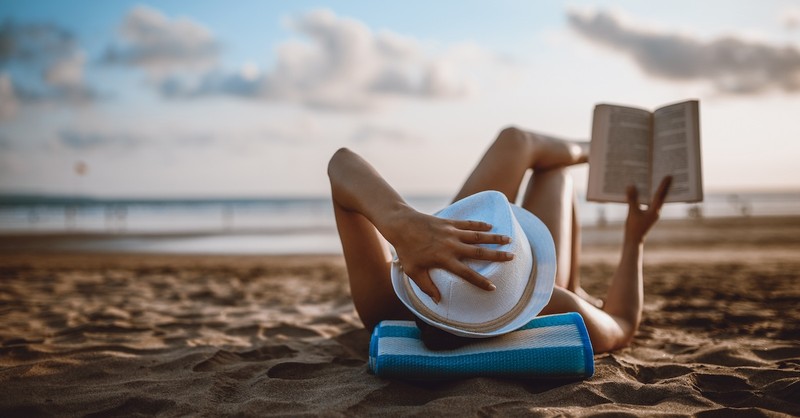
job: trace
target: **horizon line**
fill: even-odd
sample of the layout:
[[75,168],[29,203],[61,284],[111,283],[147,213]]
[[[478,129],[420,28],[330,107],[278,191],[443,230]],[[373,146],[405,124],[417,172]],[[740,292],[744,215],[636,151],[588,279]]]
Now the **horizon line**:
[[[330,199],[330,194],[272,194],[250,195],[224,195],[218,194],[177,196],[173,195],[114,195],[22,192],[16,191],[0,191],[0,203],[54,203],[58,202],[67,203],[119,203],[142,202],[187,202],[198,203],[202,202],[239,201],[294,200],[309,200]],[[757,189],[753,188],[733,189],[722,188],[718,189],[704,190],[705,195],[769,194],[800,194],[800,188],[771,188]],[[452,196],[453,192],[420,192],[418,193],[406,193],[403,197],[411,199],[435,199]],[[585,191],[578,191],[578,196],[585,196]]]

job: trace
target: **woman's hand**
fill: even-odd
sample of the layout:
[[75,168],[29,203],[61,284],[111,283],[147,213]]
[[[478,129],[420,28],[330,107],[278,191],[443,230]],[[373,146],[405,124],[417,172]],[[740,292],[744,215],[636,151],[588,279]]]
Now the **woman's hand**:
[[670,187],[672,180],[672,176],[667,176],[661,181],[653,200],[644,211],[638,203],[638,192],[635,186],[628,186],[627,191],[627,198],[629,206],[629,211],[625,227],[625,239],[640,243],[643,242],[647,233],[660,217],[660,211]]
[[463,259],[473,259],[495,261],[507,261],[513,259],[513,253],[491,250],[476,244],[505,244],[510,242],[510,238],[502,235],[486,233],[493,227],[485,222],[444,219],[410,210],[401,216],[395,218],[393,223],[396,231],[389,240],[394,246],[405,273],[429,296],[438,304],[442,296],[428,274],[431,268],[442,268],[485,290],[490,291],[495,289],[494,284],[466,265]]

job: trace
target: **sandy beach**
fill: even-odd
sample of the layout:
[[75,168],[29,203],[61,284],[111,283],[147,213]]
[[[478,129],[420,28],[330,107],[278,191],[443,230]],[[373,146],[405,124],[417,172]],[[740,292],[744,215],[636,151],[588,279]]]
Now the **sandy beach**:
[[[645,247],[645,319],[634,343],[628,348],[596,356],[596,374],[588,380],[566,383],[478,378],[445,382],[412,382],[380,379],[367,370],[368,333],[362,327],[350,300],[343,259],[339,255],[295,256],[223,256],[93,253],[47,250],[59,237],[0,237],[0,416],[221,416],[319,415],[330,416],[569,416],[620,415],[729,417],[730,416],[800,416],[800,218],[739,218],[698,221],[666,221],[658,225]],[[601,296],[616,264],[619,226],[585,230],[582,276],[588,292]]]

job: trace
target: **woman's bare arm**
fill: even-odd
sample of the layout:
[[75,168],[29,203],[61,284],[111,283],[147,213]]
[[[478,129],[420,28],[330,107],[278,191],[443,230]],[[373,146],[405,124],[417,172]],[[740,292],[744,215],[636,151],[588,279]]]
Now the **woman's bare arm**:
[[443,268],[486,290],[494,290],[494,285],[485,278],[464,264],[462,260],[467,258],[497,261],[508,261],[514,256],[510,253],[485,249],[474,244],[506,243],[510,238],[500,235],[487,233],[492,226],[483,222],[447,220],[418,212],[408,205],[402,198],[380,175],[372,166],[359,156],[346,148],[342,148],[333,155],[328,167],[334,204],[343,210],[356,212],[366,217],[395,248],[405,271],[425,293],[438,302],[442,297],[427,272],[432,268]]
[[603,310],[599,309],[567,290],[556,287],[550,302],[542,313],[547,314],[569,312],[577,312],[581,314],[587,327],[593,348],[597,354],[628,346],[638,329],[641,318],[643,303],[643,279],[642,266],[643,244],[646,235],[659,218],[659,214],[671,182],[671,177],[667,177],[661,183],[655,197],[647,209],[642,209],[638,203],[637,191],[633,186],[628,188],[629,213],[626,221],[624,238],[620,262],[611,282]]

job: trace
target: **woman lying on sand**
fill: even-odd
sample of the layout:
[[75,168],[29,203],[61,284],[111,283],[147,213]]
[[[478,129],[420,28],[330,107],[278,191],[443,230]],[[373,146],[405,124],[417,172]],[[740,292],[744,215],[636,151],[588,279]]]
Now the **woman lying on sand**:
[[[664,178],[649,208],[642,209],[638,203],[636,187],[628,187],[629,214],[626,221],[621,259],[603,303],[587,294],[580,286],[578,262],[580,243],[573,182],[565,167],[588,162],[588,143],[571,142],[507,127],[501,132],[467,180],[454,200],[458,200],[485,190],[496,190],[504,194],[510,202],[515,202],[523,176],[528,169],[534,169],[520,206],[535,214],[548,228],[555,244],[557,269],[552,297],[541,314],[577,312],[584,318],[595,353],[607,352],[628,345],[637,331],[641,318],[643,301],[642,253],[644,237],[658,219],[660,210],[671,183],[671,177]],[[421,213],[411,208],[368,162],[344,147],[333,155],[328,166],[335,216],[345,258],[353,301],[360,318],[369,330],[385,319],[414,319],[413,315],[397,298],[390,279],[392,257],[388,244],[393,246],[405,272],[422,291],[438,303],[442,297],[430,277],[429,270],[436,268],[448,270],[487,292],[494,290],[494,285],[464,263],[467,258],[503,262],[514,257],[505,252],[492,250],[476,245],[507,243],[508,237],[488,233],[492,226],[483,222],[455,221]]]

